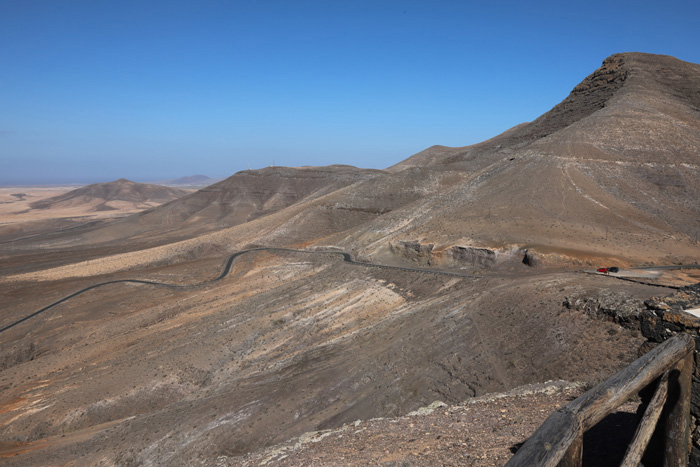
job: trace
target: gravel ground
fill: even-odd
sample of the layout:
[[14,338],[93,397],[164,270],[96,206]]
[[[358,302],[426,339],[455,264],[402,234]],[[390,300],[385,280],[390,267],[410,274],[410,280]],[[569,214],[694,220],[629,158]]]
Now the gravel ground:
[[[436,402],[407,416],[398,418],[357,421],[336,430],[308,433],[286,444],[276,446],[237,458],[218,458],[218,466],[235,466],[271,465],[278,466],[356,466],[500,466],[509,460],[517,449],[551,413],[580,395],[585,390],[582,384],[562,382],[551,382],[538,385],[528,385],[505,393],[485,396],[457,406],[449,406]],[[634,414],[637,404],[627,403],[616,416]]]

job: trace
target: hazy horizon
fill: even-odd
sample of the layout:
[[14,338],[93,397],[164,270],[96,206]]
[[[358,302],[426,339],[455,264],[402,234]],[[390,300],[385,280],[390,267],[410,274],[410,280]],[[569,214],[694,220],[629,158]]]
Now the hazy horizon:
[[109,177],[110,176],[102,177],[88,178],[81,180],[74,180],[69,177],[63,178],[29,179],[11,183],[4,183],[0,182],[0,187],[10,188],[13,187],[33,187],[54,186],[58,187],[63,186],[74,186],[78,187],[96,183],[103,183],[116,181],[123,178],[134,182],[143,183],[160,183],[185,177],[197,175],[205,175],[212,179],[220,179],[227,178],[234,173],[224,176],[210,176],[206,174],[187,174],[176,177],[141,177],[133,178],[117,176]]
[[347,164],[370,168],[386,168],[432,145],[463,146],[478,143],[521,123],[535,119],[566,97],[572,88],[613,53],[635,51],[665,54],[700,63],[700,34],[695,24],[700,5],[691,1],[653,2],[590,2],[584,6],[550,1],[533,5],[520,2],[356,2],[341,5],[310,2],[135,2],[106,3],[81,1],[61,3],[32,0],[0,4],[0,37],[7,46],[0,51],[0,101],[4,110],[0,115],[0,185],[90,183],[126,178],[136,181],[154,181],[198,174],[224,178],[249,167]]

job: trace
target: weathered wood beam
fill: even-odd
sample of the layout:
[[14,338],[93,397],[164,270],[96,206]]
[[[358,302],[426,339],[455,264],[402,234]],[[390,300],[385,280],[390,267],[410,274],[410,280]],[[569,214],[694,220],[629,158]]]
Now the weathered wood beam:
[[669,401],[670,408],[666,422],[664,467],[684,467],[688,465],[690,442],[690,407],[692,376],[694,362],[692,351],[676,365],[670,373],[669,383]]
[[580,421],[583,431],[590,429],[616,408],[623,404],[639,391],[651,383],[680,360],[688,355],[694,348],[694,341],[692,337],[686,334],[680,334],[666,341],[613,376],[565,406],[569,410],[577,415]]
[[[666,341],[610,378],[555,412],[546,420],[509,461],[505,467],[554,467],[563,461],[565,466],[576,466],[575,461],[582,449],[571,445],[582,437],[583,432],[591,428],[642,389],[650,384],[672,367],[677,367],[680,402],[674,406],[672,418],[673,422],[667,433],[667,451],[668,467],[686,465],[682,460],[687,463],[688,456],[690,387],[693,362],[694,339],[686,334],[680,334]],[[668,378],[673,378],[674,372],[670,372]],[[671,443],[670,438],[680,438]]]
[[556,467],[581,467],[583,462],[583,432],[582,432],[573,440],[568,449]]
[[667,399],[669,371],[666,371],[662,377],[654,395],[646,409],[644,414],[632,441],[628,447],[623,461],[620,467],[638,467],[647,446],[654,432],[659,418],[661,414]]
[[583,439],[580,425],[575,415],[563,407],[551,415],[545,421],[519,450],[515,456],[507,463],[505,467],[530,467],[534,466],[551,467],[557,467],[566,454],[571,444],[577,440]]

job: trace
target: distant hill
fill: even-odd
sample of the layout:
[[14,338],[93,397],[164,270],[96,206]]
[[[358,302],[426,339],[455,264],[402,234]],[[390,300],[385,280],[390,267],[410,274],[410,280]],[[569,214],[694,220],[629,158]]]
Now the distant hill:
[[126,203],[146,209],[168,202],[188,194],[188,191],[151,184],[136,183],[122,178],[112,182],[93,184],[73,190],[58,196],[41,200],[29,205],[33,209],[42,209],[63,208],[81,206],[91,206],[93,211],[117,210]]
[[89,238],[99,241],[149,233],[149,238],[171,239],[188,237],[210,231],[242,224],[296,205],[319,198],[355,183],[385,175],[384,171],[372,169],[361,169],[346,165],[333,165],[324,167],[270,167],[262,169],[241,171],[224,180],[161,206],[156,209],[136,214],[90,234]]

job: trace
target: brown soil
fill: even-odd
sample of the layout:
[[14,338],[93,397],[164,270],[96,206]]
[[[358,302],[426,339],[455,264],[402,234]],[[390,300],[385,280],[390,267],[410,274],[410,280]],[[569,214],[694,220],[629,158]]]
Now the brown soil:
[[[275,466],[472,466],[502,466],[552,412],[581,394],[583,385],[560,382],[551,382],[518,388],[509,392],[480,397],[463,404],[450,406],[437,402],[408,416],[386,419],[359,420],[335,430],[308,433],[287,443],[235,458],[223,456],[217,458],[217,465],[244,466],[264,465]],[[609,465],[618,465],[612,457],[620,459],[625,447],[635,428],[637,403],[629,402],[603,421],[585,437],[585,465],[601,467]]]

